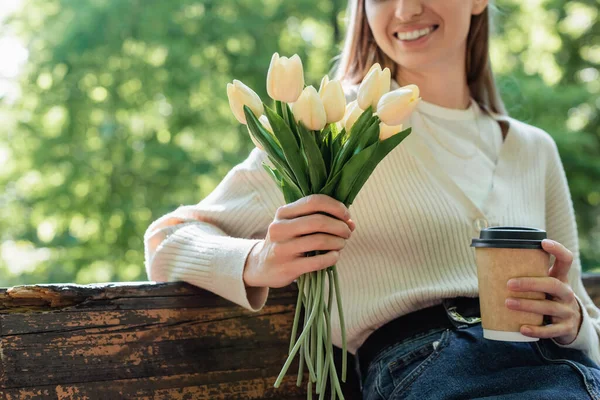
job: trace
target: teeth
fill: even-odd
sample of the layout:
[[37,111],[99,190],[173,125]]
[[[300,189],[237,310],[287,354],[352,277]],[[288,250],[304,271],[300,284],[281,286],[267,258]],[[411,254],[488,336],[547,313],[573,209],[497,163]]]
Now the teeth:
[[401,40],[414,40],[426,35],[430,33],[434,30],[433,27],[428,27],[430,28],[426,28],[409,32],[400,32],[396,33],[396,36]]

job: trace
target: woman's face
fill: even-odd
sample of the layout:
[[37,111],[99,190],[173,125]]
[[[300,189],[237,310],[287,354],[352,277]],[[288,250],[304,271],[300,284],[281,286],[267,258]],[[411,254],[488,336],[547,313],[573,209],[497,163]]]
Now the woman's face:
[[[467,35],[470,27],[470,21],[471,15],[483,12],[489,0],[364,0],[366,15],[377,45],[393,60],[403,68],[412,69],[423,69],[441,63],[446,66],[451,62],[464,62]],[[409,40],[422,35],[426,35],[414,41]]]

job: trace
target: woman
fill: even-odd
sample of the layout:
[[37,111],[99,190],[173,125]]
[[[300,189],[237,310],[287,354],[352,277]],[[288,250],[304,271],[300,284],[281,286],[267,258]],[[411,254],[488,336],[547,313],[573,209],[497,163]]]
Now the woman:
[[[285,206],[281,193],[261,166],[267,154],[255,148],[244,162],[234,167],[214,191],[197,205],[183,206],[155,221],[145,235],[147,269],[150,279],[158,281],[184,280],[204,288],[256,312],[265,305],[270,287],[284,287],[304,273],[338,265],[349,351],[357,357],[364,399],[469,399],[489,397],[509,399],[600,398],[600,314],[582,285],[575,218],[566,177],[555,142],[546,132],[507,116],[494,84],[488,56],[488,5],[486,0],[354,0],[338,77],[345,82],[348,100],[354,100],[360,82],[375,61],[391,69],[395,87],[413,83],[420,87],[422,100],[404,127],[412,127],[414,132],[382,161],[349,209],[327,196],[310,196]],[[547,300],[522,300],[520,304],[506,307],[547,315],[549,324],[521,334],[542,339],[537,342],[504,342],[484,340],[478,317],[478,287],[474,254],[469,242],[487,225],[529,226],[546,230],[551,241],[544,241],[544,249],[557,257],[549,277],[521,279],[521,289],[547,293]],[[341,348],[341,331],[337,311],[331,311],[333,344]],[[303,258],[305,251],[330,250],[325,254]],[[459,313],[449,317],[452,306]]]

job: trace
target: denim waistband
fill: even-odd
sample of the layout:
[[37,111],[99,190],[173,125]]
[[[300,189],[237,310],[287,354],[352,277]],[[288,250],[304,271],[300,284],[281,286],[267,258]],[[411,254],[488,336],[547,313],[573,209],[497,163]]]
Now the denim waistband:
[[357,372],[361,375],[361,385],[371,363],[382,351],[415,335],[438,328],[460,329],[481,322],[479,304],[479,298],[464,297],[444,298],[441,304],[415,311],[397,318],[385,324],[371,334],[356,352],[355,359]]

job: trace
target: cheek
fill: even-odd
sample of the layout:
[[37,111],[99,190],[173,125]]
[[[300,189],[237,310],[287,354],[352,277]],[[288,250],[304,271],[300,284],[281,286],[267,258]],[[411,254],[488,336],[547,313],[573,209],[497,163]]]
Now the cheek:
[[368,2],[365,8],[366,15],[368,23],[375,38],[377,42],[385,41],[387,22],[388,24],[386,15],[390,15],[384,11],[385,7],[371,4]]

